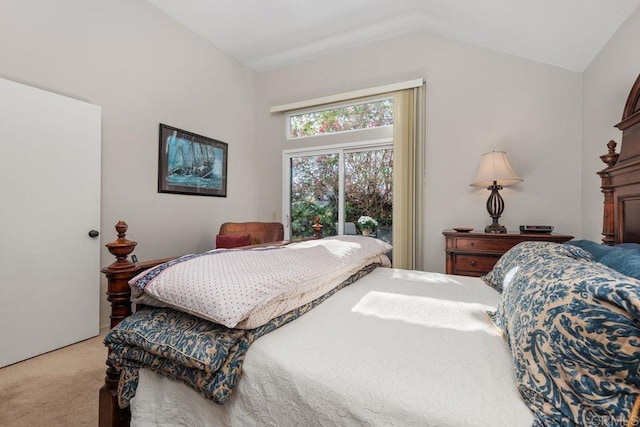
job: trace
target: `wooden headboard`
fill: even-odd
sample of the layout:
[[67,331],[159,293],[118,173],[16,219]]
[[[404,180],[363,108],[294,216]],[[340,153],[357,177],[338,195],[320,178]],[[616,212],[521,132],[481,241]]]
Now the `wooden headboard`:
[[627,242],[640,243],[640,74],[632,87],[625,105],[621,122],[615,126],[623,132],[621,145],[619,154],[615,152],[616,144],[613,140],[608,143],[609,152],[600,158],[609,166],[598,173],[602,180],[602,191],[604,195],[603,238],[603,243],[609,245]]

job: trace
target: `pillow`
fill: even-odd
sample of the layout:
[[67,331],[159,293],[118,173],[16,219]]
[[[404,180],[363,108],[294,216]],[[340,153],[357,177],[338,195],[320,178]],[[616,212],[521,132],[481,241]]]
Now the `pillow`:
[[243,234],[239,235],[216,235],[216,248],[234,248],[243,246],[247,246],[251,244],[250,235],[248,234]]
[[596,262],[556,254],[551,256],[531,258],[520,266],[510,286],[504,290],[497,312],[493,316],[502,327],[512,353],[517,384],[522,397],[536,418],[534,425],[625,425],[634,415],[634,403],[640,404],[640,371],[637,364],[640,356],[640,281],[624,275]]
[[621,243],[616,245],[613,247],[627,250],[633,250],[640,251],[640,243]]
[[621,273],[636,279],[640,279],[640,251],[633,249],[619,249],[621,250],[612,251],[600,259],[600,263],[601,263]]
[[484,282],[495,289],[499,292],[503,292],[503,284],[506,274],[515,267],[534,258],[545,258],[559,255],[566,256],[577,259],[593,259],[590,253],[578,247],[550,242],[527,241],[519,243],[504,254],[502,256],[487,275],[480,277]]
[[583,249],[587,251],[592,254],[594,260],[598,261],[604,256],[610,253],[611,251],[616,250],[617,246],[610,246],[588,240],[573,240],[566,242],[566,244],[575,246]]
[[276,317],[309,302],[330,291],[359,270],[373,263],[379,262],[380,256],[391,250],[391,245],[379,239],[359,236],[336,236],[318,240],[311,240],[278,247],[255,248],[248,250],[215,250],[203,254],[186,256],[152,268],[133,278],[129,283],[132,289],[132,301],[144,300],[149,305],[149,296],[169,307],[177,309],[231,328],[239,327],[251,329],[261,326]]

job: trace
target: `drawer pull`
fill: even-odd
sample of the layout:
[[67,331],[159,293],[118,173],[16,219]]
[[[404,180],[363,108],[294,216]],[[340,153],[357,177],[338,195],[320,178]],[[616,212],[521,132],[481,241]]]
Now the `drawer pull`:
[[473,246],[471,247],[475,246],[475,242],[470,242],[470,246]]
[[471,266],[474,267],[478,264],[477,263],[476,260],[472,260],[470,263]]

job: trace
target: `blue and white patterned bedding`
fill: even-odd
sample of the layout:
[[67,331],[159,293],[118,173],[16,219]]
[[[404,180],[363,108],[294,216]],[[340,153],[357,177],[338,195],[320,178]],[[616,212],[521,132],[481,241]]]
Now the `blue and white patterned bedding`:
[[241,372],[244,358],[249,347],[257,338],[297,318],[321,303],[339,290],[361,278],[376,268],[378,264],[371,264],[351,276],[329,292],[309,303],[276,318],[264,325],[254,329],[231,329],[186,313],[168,308],[150,308],[141,310],[129,316],[107,334],[105,344],[111,349],[107,363],[121,371],[120,381],[118,389],[118,400],[121,407],[127,407],[136,390],[140,368],[145,367],[165,376],[185,383],[205,397],[219,404],[224,404],[232,391]]
[[[640,281],[617,272],[593,260],[592,256],[578,248],[540,242],[527,242],[515,247],[503,257],[489,277],[495,287],[503,290],[497,310],[491,313],[494,322],[503,331],[513,362],[513,370],[520,395],[535,416],[533,426],[627,426],[640,425],[637,418],[640,392]],[[296,318],[368,271],[364,271],[321,298],[255,329],[245,330],[229,329],[189,315],[168,309],[154,309],[131,316],[109,334],[106,341],[113,350],[108,362],[122,371],[119,395],[121,406],[126,406],[135,393],[140,366],[145,366],[166,377],[179,380],[220,405],[227,401],[240,374],[247,349],[255,339]],[[463,324],[446,331],[447,337],[463,330]],[[475,336],[466,331],[463,335],[468,341]],[[442,343],[445,335],[437,335]],[[438,334],[445,329],[434,329]]]
[[386,268],[377,268],[368,275],[342,290],[303,316],[255,341],[247,353],[238,384],[223,406],[203,399],[191,388],[142,368],[137,393],[131,404],[133,425],[140,427],[177,426],[242,427],[354,426],[451,427],[531,427],[533,416],[518,394],[512,369],[511,352],[484,313],[498,305],[500,295],[482,283],[479,278]]
[[503,292],[497,312],[490,314],[495,323],[502,331],[511,350],[516,378],[521,395],[535,415],[534,426],[618,426],[637,425],[638,399],[640,395],[640,281],[622,274],[592,260],[591,256],[576,256],[575,247],[567,248],[528,241],[517,246],[505,255],[505,260],[519,260],[505,265],[504,278],[513,272]]

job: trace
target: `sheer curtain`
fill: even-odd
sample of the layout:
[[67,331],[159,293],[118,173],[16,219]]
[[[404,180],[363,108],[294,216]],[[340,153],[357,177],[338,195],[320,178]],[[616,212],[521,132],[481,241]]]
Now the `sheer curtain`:
[[411,269],[422,269],[423,257],[423,196],[425,118],[424,85],[417,87],[395,92],[394,97],[394,136],[393,217],[393,264],[394,268]]

